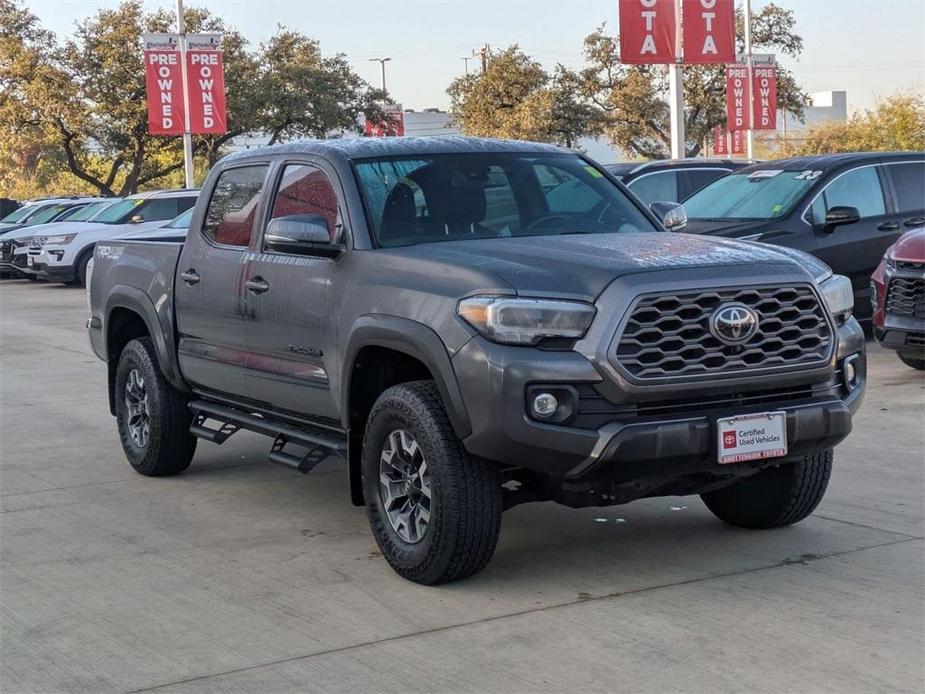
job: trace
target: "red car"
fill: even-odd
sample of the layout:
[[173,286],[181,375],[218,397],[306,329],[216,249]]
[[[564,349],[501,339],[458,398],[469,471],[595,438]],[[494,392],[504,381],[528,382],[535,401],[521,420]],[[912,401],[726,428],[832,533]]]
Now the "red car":
[[925,370],[925,227],[904,233],[888,250],[871,278],[874,335],[883,347],[896,350],[901,361],[914,369]]

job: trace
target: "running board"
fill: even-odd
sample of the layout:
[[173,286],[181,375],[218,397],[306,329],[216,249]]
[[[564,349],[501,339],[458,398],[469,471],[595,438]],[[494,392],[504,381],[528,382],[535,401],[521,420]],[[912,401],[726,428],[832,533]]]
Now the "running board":
[[[347,440],[320,428],[299,427],[240,410],[202,400],[194,400],[189,405],[194,416],[189,433],[199,438],[218,444],[222,443],[239,430],[243,429],[275,438],[269,457],[270,461],[306,473],[332,454],[346,459]],[[287,446],[294,446],[305,449],[304,453],[296,454],[286,450]],[[206,425],[207,420],[213,420],[221,424],[217,429]]]

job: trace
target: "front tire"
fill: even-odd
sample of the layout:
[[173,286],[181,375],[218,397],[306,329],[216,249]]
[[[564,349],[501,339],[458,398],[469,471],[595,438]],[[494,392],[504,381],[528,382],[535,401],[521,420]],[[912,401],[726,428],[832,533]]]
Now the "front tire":
[[702,499],[711,512],[721,520],[733,526],[756,529],[766,529],[784,526],[799,522],[809,516],[815,509],[824,496],[830,476],[833,458],[832,450],[828,449],[800,460],[765,469],[750,477],[713,492],[701,495]]
[[418,584],[433,585],[463,579],[481,571],[494,553],[499,533],[502,509],[502,491],[497,468],[489,462],[470,456],[454,433],[435,384],[429,380],[394,385],[380,395],[373,407],[366,425],[362,455],[363,486],[368,517],[372,532],[385,558],[399,575]]
[[75,264],[74,274],[74,278],[70,284],[74,286],[85,286],[88,266],[89,262],[93,256],[93,249],[91,248],[80,256]]
[[114,383],[117,425],[123,449],[132,467],[141,474],[148,476],[164,476],[178,474],[188,467],[195,451],[197,439],[189,433],[192,415],[187,406],[187,398],[168,383],[161,373],[151,339],[144,337],[129,341],[120,355]]
[[899,359],[906,365],[917,370],[925,370],[925,358],[914,356],[911,354],[899,352],[898,355]]

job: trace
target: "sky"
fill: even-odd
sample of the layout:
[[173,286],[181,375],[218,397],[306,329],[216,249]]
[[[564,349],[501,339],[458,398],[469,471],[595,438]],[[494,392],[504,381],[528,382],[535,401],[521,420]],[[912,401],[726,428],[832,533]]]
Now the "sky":
[[[392,97],[406,108],[448,107],[449,100],[444,91],[452,79],[465,73],[465,57],[486,43],[497,49],[515,43],[550,70],[557,62],[576,69],[583,65],[582,40],[604,22],[611,33],[616,31],[617,0],[529,0],[456,0],[378,1],[330,0],[188,0],[187,4],[208,7],[255,44],[268,39],[280,23],[318,39],[325,54],[345,53],[357,73],[378,86],[380,65],[368,59],[388,55],[387,86]],[[806,92],[847,90],[849,110],[873,108],[879,98],[905,89],[925,93],[925,2],[918,0],[777,0],[778,5],[795,11],[797,33],[804,38],[804,52],[798,61],[782,56],[780,63],[793,71]],[[94,13],[98,8],[117,6],[118,0],[25,0],[25,5],[61,37],[72,32],[75,22]],[[173,8],[172,0],[145,0],[146,9]],[[768,3],[764,0],[752,0],[753,12]],[[478,67],[474,59],[467,61],[470,71]]]

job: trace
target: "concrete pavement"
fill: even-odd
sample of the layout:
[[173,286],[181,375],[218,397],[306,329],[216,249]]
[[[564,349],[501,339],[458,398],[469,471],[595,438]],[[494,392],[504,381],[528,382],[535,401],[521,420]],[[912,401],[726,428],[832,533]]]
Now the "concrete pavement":
[[549,504],[525,505],[506,513],[497,554],[485,572],[463,583],[431,589],[398,579],[378,553],[362,511],[349,505],[344,469],[329,461],[307,476],[265,463],[268,440],[242,432],[221,447],[201,443],[189,472],[171,479],[146,479],[134,473],[123,457],[106,403],[104,366],[90,353],[83,327],[86,310],[82,290],[6,280],[0,284],[0,610],[0,688],[3,692],[108,691],[285,692],[289,691],[656,692],[826,692],[923,691],[925,639],[923,519],[925,515],[925,377],[872,345],[869,394],[850,439],[839,449],[828,495],[814,516],[797,526],[764,533],[733,529],[718,523],[696,497],[647,500],[609,509],[572,510]]

